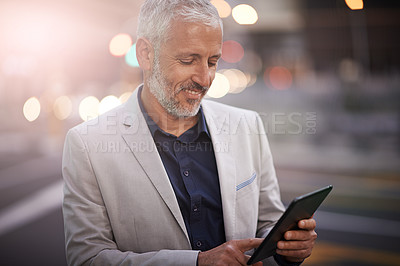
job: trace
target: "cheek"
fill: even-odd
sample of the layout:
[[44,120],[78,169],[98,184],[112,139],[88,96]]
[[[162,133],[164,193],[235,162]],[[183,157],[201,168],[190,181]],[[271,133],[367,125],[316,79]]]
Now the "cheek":
[[177,70],[176,71],[174,74],[170,76],[170,80],[173,81],[174,86],[179,86],[189,83],[187,82],[191,82],[192,73],[193,72],[188,69],[190,68],[185,68]]

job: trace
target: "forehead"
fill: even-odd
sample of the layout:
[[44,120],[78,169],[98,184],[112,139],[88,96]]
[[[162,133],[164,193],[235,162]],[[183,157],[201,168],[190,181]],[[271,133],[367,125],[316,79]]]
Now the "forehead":
[[195,52],[202,53],[220,53],[221,48],[222,44],[222,32],[219,26],[215,27],[209,26],[204,24],[192,22],[185,22],[180,20],[176,20],[171,23],[171,27],[168,33],[168,37],[166,41],[163,46],[164,50],[168,52],[179,53],[191,53]]

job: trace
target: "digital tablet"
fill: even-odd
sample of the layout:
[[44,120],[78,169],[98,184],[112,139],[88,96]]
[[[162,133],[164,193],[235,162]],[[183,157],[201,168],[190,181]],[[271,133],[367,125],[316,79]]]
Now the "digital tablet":
[[334,186],[330,185],[328,186],[296,198],[292,201],[284,213],[261,244],[255,251],[247,263],[249,265],[253,264],[275,254],[277,247],[277,242],[283,239],[283,236],[285,232],[296,228],[299,221],[304,219],[308,219],[312,217],[314,213],[330,192]]

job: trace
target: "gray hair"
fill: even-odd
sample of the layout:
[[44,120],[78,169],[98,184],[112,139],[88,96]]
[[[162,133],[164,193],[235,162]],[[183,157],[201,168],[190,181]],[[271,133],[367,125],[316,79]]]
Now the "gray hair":
[[223,28],[222,21],[218,14],[218,12],[215,7],[211,4],[209,0],[146,0],[143,4],[140,11],[137,32],[137,37],[145,37],[153,44],[156,51],[160,48],[161,44],[167,40],[169,31],[171,26],[171,21],[176,18],[182,19],[183,21],[190,22],[199,22],[208,26],[215,27],[220,27],[222,32]]

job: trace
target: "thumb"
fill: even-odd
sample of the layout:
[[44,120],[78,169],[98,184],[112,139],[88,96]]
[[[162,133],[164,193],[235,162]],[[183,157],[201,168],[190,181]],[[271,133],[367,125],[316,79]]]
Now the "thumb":
[[262,238],[248,238],[250,239],[245,239],[237,240],[237,245],[239,249],[243,252],[247,251],[248,250],[252,250],[250,249],[256,248],[261,244],[264,239]]

